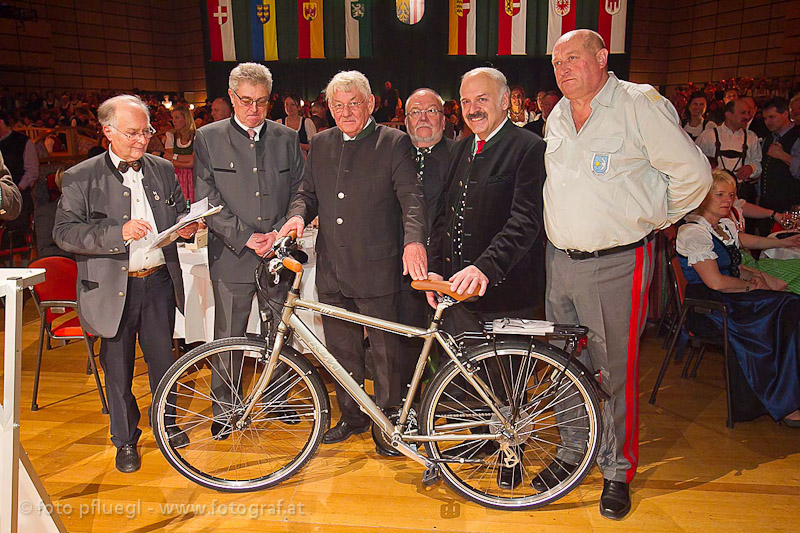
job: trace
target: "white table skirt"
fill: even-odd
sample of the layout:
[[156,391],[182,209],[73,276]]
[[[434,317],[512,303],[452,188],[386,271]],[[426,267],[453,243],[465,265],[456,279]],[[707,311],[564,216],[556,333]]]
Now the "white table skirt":
[[[185,317],[176,308],[176,316],[174,338],[183,338],[188,343],[212,341],[214,337],[215,304],[208,266],[208,251],[205,247],[198,250],[191,250],[179,245],[178,254],[183,276],[185,299]],[[309,260],[304,266],[304,275],[300,298],[311,300],[318,299],[315,284],[316,257],[314,251],[314,244],[316,237],[316,230],[308,229],[300,241],[301,248],[309,255]],[[319,339],[324,342],[321,316],[308,310],[300,310],[296,313],[310,328]],[[254,296],[246,332],[253,333],[260,333],[260,322],[258,310],[257,300]],[[295,342],[295,347],[303,351],[299,343]]]

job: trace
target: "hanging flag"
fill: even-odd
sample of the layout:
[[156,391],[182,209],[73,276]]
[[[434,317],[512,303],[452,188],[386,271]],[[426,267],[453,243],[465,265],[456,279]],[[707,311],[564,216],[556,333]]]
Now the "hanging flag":
[[[549,5],[548,16],[547,46],[546,53],[551,54],[555,43],[563,34],[576,29],[575,19],[576,11],[576,4],[578,0],[548,0]],[[579,0],[584,2],[588,0]]]
[[498,55],[526,55],[527,21],[528,15],[527,6],[527,0],[499,0],[498,29]]
[[275,0],[251,0],[251,6],[250,19],[252,28],[251,32],[252,36],[252,59],[256,61],[274,61],[279,59],[278,52],[276,22]]
[[302,0],[298,0],[298,58],[324,58],[324,41],[323,0],[308,1]]
[[449,11],[449,38],[448,55],[476,55],[476,5],[477,0],[449,0],[450,4]]
[[207,0],[207,5],[209,21],[209,31],[211,54],[211,61],[236,61],[236,55],[234,33],[233,16],[231,4],[231,0]]
[[405,24],[412,25],[418,23],[422,18],[424,14],[425,6],[424,0],[396,0],[396,14],[398,19]]
[[355,59],[365,57],[372,57],[372,27],[371,0],[345,0],[344,4],[345,14],[346,53],[345,57],[348,59]]
[[602,36],[607,47],[610,53],[625,53],[625,48],[626,27],[627,9],[627,0],[599,0],[598,33]]

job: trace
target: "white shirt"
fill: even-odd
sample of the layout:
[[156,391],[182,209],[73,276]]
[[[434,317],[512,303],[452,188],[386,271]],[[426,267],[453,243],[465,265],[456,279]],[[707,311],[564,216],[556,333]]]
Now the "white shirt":
[[356,137],[373,122],[373,120],[371,116],[370,117],[362,130],[354,137],[350,137],[347,133],[343,132],[342,133],[344,142],[355,140]]
[[555,247],[590,252],[636,242],[650,233],[677,221],[701,203],[711,185],[711,171],[707,159],[681,128],[679,118],[673,106],[651,86],[620,81],[610,72],[608,81],[591,102],[592,113],[580,131],[576,131],[569,100],[562,97],[547,120],[545,165],[547,173],[544,189],[544,217],[547,236]]
[[[741,151],[746,133],[747,137],[747,152],[743,165],[752,165],[754,171],[749,178],[757,178],[761,173],[762,148],[754,131],[741,129],[734,132],[729,129],[728,125],[724,124],[716,128],[719,133],[721,150],[730,150]],[[697,137],[696,142],[706,156],[713,158],[716,152],[716,139],[713,127],[706,130]],[[722,168],[736,172],[742,165],[739,159],[719,156],[718,165]]]
[[[707,259],[716,260],[719,256],[713,251],[714,247],[712,233],[715,233],[710,223],[702,216],[691,214],[686,217],[686,222],[695,222],[682,225],[679,229],[676,240],[676,249],[677,253],[686,257],[690,266]],[[734,244],[739,246],[737,225],[732,219],[723,218],[719,221],[727,238],[721,239],[722,235],[716,235],[727,246]]]
[[[144,237],[138,240],[132,240],[129,245],[129,263],[128,268],[130,272],[152,268],[156,266],[166,264],[162,250],[158,248],[146,251],[154,242],[158,231],[153,213],[145,192],[142,182],[143,175],[141,170],[136,172],[131,167],[123,175],[123,185],[130,190],[131,212],[131,220],[138,219],[147,221],[154,231],[148,231]],[[122,160],[113,151],[109,150],[112,162],[116,168]]]
[[[494,130],[486,137],[485,142],[489,142],[502,128],[509,119],[506,117],[495,130]],[[472,150],[472,155],[475,155],[477,148],[477,143],[481,140],[477,134],[474,134],[474,142]]]
[[246,132],[251,129],[255,131],[255,135],[252,141],[258,142],[260,138],[260,131],[265,121],[264,121],[256,126],[251,128],[243,124],[234,113],[234,119],[237,124]]

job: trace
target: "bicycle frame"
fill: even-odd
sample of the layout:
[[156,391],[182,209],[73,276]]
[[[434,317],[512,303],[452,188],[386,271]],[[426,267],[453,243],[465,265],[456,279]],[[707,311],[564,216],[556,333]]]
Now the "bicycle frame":
[[[458,350],[447,334],[440,331],[438,327],[443,311],[456,302],[446,296],[438,305],[430,326],[427,330],[352,312],[332,305],[300,299],[299,290],[303,275],[302,271],[296,273],[292,287],[287,296],[277,334],[266,366],[250,398],[259,398],[269,383],[278,360],[279,354],[290,334],[294,333],[311,351],[317,359],[392,441],[392,445],[408,457],[428,467],[433,463],[406,442],[485,440],[501,440],[502,434],[441,435],[425,436],[403,434],[402,429],[406,423],[416,391],[421,381],[430,349],[435,339],[467,381],[487,404],[505,429],[511,426],[506,416],[498,410],[497,405],[500,401],[477,374],[465,366],[458,357]],[[409,337],[418,337],[425,339],[396,427],[392,422],[301,319],[295,313],[295,309],[305,309],[335,318]],[[240,420],[245,420],[256,402],[248,401]],[[469,427],[470,423],[464,423],[462,427]]]

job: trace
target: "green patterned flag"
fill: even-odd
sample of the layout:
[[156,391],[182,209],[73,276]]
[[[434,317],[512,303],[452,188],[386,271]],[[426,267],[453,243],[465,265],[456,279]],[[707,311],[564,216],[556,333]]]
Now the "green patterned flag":
[[344,11],[346,51],[345,57],[348,59],[355,59],[365,57],[372,57],[372,11],[371,0],[344,0]]

